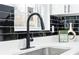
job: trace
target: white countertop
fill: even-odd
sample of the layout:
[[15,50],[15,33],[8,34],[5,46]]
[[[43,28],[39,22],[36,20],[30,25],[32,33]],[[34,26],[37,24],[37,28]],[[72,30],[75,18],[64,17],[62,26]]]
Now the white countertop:
[[79,42],[66,43],[60,43],[54,42],[52,43],[48,43],[47,45],[47,43],[43,45],[42,44],[34,47],[35,48],[32,48],[24,50],[16,49],[18,50],[9,50],[0,52],[1,56],[2,54],[9,55],[18,55],[24,53],[30,52],[36,50],[47,47],[50,47],[63,49],[71,49],[66,52],[60,55],[73,55],[78,52],[79,52],[79,45],[78,47],[79,43]]
[[[50,40],[51,39],[50,37],[46,37],[46,38],[42,39],[43,40],[45,39],[45,41],[39,43],[39,40],[41,40],[41,38],[38,40],[38,42],[36,41],[37,43],[36,43],[34,48],[26,49],[26,50],[20,50],[20,49],[11,50],[11,49],[10,50],[7,50],[5,51],[5,49],[3,51],[0,51],[1,56],[3,54],[3,55],[5,54],[5,55],[18,55],[24,53],[30,52],[36,50],[47,47],[60,48],[60,49],[71,49],[61,54],[61,55],[75,55],[76,53],[79,52],[79,41],[72,41],[72,42],[63,43],[61,42],[60,44],[59,42],[56,41],[52,41]],[[47,40],[50,40],[50,41],[47,41]],[[36,39],[37,40],[37,39]],[[35,43],[35,42],[34,43]],[[44,43],[43,42],[44,42]],[[34,45],[33,46],[34,46]]]
[[55,42],[51,43],[48,43],[47,45],[47,43],[43,45],[42,44],[34,47],[35,48],[32,48],[24,50],[19,50],[12,54],[17,55],[24,53],[30,52],[36,50],[47,47],[57,48],[64,49],[71,49],[67,51],[66,52],[61,54],[62,55],[75,55],[78,51],[79,53],[79,45],[78,47],[79,43],[79,42],[75,42],[67,43],[60,43]]

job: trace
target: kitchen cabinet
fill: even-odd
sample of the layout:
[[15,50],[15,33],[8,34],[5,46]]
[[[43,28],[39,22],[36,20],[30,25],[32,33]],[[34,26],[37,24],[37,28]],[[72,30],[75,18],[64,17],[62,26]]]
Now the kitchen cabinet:
[[66,12],[66,6],[62,4],[52,4],[51,6],[50,4],[51,14],[52,15],[61,14],[65,14]]
[[67,4],[68,5],[60,4],[54,4],[50,5],[50,7],[51,11],[50,9],[51,13],[49,14],[53,15],[66,14],[72,14],[73,13],[78,14],[79,12],[79,5],[77,4],[69,4],[71,5]]
[[70,4],[70,12],[68,13],[77,13],[78,15],[79,11],[79,4]]

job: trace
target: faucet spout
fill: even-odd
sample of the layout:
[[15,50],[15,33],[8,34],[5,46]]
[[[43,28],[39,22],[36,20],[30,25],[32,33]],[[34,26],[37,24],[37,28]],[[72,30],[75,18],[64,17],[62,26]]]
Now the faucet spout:
[[26,43],[26,47],[27,49],[30,48],[30,35],[29,31],[30,33],[29,28],[29,22],[30,20],[33,15],[37,15],[39,17],[41,25],[41,29],[44,30],[45,29],[44,25],[43,20],[39,13],[34,13],[30,15],[27,20],[27,34]]

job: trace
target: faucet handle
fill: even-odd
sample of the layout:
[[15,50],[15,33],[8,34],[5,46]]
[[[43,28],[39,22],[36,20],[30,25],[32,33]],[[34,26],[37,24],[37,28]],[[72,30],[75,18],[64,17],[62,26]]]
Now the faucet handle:
[[31,42],[34,41],[32,37],[30,40]]
[[34,41],[33,37],[31,35],[30,38],[31,36],[30,40],[31,42]]

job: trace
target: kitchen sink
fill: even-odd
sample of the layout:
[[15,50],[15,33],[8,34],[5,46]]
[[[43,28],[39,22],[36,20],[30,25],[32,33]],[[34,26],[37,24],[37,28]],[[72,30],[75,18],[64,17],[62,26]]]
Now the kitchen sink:
[[73,55],[79,55],[79,52],[78,52]]
[[56,48],[46,47],[48,48],[44,48],[38,49],[27,53],[23,53],[19,55],[59,55],[69,50],[70,49],[66,49]]

